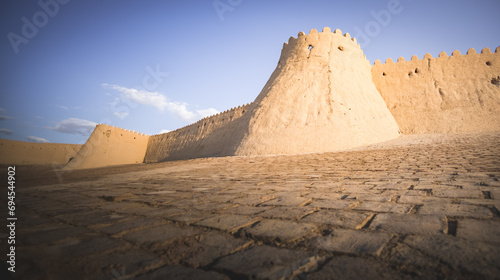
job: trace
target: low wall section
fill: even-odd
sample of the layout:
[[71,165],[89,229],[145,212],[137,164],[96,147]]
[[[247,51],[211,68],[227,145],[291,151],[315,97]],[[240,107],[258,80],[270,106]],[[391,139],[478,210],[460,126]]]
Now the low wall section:
[[470,49],[466,55],[461,55],[459,51],[454,51],[450,57],[443,51],[436,59],[427,53],[421,61],[414,55],[410,62],[400,58],[397,63],[393,63],[392,59],[388,59],[383,65],[378,59],[372,67],[372,75],[374,83],[397,122],[402,133],[408,134],[461,132],[475,132],[500,130],[500,46],[494,54],[486,47],[479,55],[474,49]]
[[43,143],[39,143],[19,141],[4,139],[0,139],[0,164],[19,165],[31,165],[29,164],[44,165],[55,164],[57,165],[66,164],[70,159],[74,157],[83,145],[69,144]]
[[66,165],[65,169],[73,169],[94,168],[106,166],[141,163],[143,162],[148,142],[149,136],[139,133],[108,125],[98,124],[86,142],[73,159]]
[[[157,162],[167,159],[183,159],[195,157],[199,157],[203,150],[218,150],[218,147],[203,147],[205,146],[202,140],[206,139],[211,132],[218,129],[224,129],[228,124],[241,117],[246,111],[251,103],[250,103],[202,119],[197,122],[179,129],[166,133],[149,136],[149,142],[144,162]],[[224,145],[224,143],[215,143],[212,141],[207,141],[212,145]],[[230,137],[231,131],[227,131],[227,136]]]

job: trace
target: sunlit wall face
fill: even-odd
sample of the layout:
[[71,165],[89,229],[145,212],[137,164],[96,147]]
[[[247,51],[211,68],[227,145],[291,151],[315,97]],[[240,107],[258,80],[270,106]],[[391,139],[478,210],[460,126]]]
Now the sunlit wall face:
[[398,0],[364,1],[248,1],[244,0],[190,1],[92,1],[42,0],[30,2],[6,1],[1,4],[0,47],[1,64],[0,69],[0,137],[25,141],[83,143],[97,123],[105,123],[150,134],[179,128],[208,115],[251,102],[259,93],[277,64],[283,43],[300,31],[319,30],[326,26],[346,32],[357,38],[369,60],[404,57],[409,60],[413,54],[421,57],[427,52],[436,57],[442,51],[449,53],[456,49],[464,53],[470,48],[478,50],[488,47],[493,50],[498,46],[498,38],[492,35],[498,34],[500,1],[420,1]]

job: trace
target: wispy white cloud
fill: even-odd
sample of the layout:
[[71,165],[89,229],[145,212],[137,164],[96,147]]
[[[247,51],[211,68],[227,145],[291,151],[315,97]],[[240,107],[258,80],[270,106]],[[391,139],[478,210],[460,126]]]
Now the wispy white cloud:
[[29,141],[41,143],[50,143],[50,141],[44,138],[33,136],[28,136],[25,138],[29,140]]
[[69,118],[62,121],[55,126],[53,127],[48,127],[49,129],[63,133],[72,134],[78,134],[82,135],[87,136],[92,132],[97,124],[97,123],[91,121],[75,118]]
[[13,119],[13,117],[8,116],[4,115],[0,115],[0,121],[8,120],[9,119]]
[[159,134],[162,134],[170,132],[171,130],[164,129],[160,131]]
[[[218,113],[219,111],[213,108],[204,109],[202,110],[192,111],[188,109],[188,104],[184,102],[169,101],[167,97],[161,93],[124,87],[116,85],[102,84],[103,88],[109,88],[117,91],[121,93],[122,97],[135,103],[153,107],[162,112],[167,111],[184,120],[192,122],[200,118],[206,117],[206,116]],[[122,116],[122,113],[118,113],[118,117]]]
[[8,135],[12,135],[13,133],[13,131],[8,129],[2,128],[0,128],[0,133],[3,134]]
[[219,111],[218,110],[211,108],[207,108],[209,109],[198,110],[196,111],[198,115],[202,117],[202,118],[206,117],[219,113]]
[[167,98],[163,95],[159,93],[155,92],[151,92],[143,90],[139,90],[131,88],[122,87],[117,85],[102,84],[103,87],[113,89],[118,91],[122,93],[124,98],[128,99],[139,104],[150,106],[157,108],[159,111],[163,111],[168,105]]
[[114,115],[119,118],[122,119],[126,118],[129,114],[129,112],[113,112]]
[[64,110],[69,110],[69,108],[65,106],[59,105],[54,105],[57,107]]

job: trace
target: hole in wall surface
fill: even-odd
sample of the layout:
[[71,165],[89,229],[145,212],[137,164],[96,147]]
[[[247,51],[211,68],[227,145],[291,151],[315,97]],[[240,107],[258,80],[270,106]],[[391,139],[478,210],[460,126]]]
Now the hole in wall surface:
[[456,236],[458,227],[458,221],[454,220],[448,220],[448,229],[447,234],[449,235]]
[[487,66],[491,66],[492,65],[491,61],[487,61],[486,64]]
[[414,72],[416,73],[419,73],[418,67],[417,69],[416,67]]
[[384,72],[383,71],[382,76],[386,76],[386,73]]
[[313,47],[314,46],[310,45],[308,47],[309,50],[313,49]]
[[341,51],[345,50],[344,49],[344,47],[342,46],[338,46],[338,49]]
[[495,77],[497,78],[492,78],[491,81],[492,84],[498,86],[500,86],[500,76]]

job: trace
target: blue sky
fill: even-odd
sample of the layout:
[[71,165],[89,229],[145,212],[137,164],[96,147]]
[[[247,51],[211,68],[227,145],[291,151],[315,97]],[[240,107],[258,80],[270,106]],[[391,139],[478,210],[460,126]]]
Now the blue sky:
[[175,130],[205,116],[253,101],[269,78],[278,61],[283,43],[300,31],[309,32],[313,27],[321,31],[323,27],[338,28],[358,38],[370,62],[403,56],[408,60],[415,54],[421,59],[426,52],[436,57],[442,50],[450,54],[456,48],[464,54],[469,48],[482,49],[487,46],[493,51],[500,43],[500,1],[477,0],[473,1],[384,0],[378,1],[271,1],[249,0],[166,1],[154,0],[143,1],[121,0],[96,1],[60,0],[43,0],[39,1],[3,1],[0,5],[1,21],[0,60],[0,138],[60,143],[84,143],[96,123],[104,123],[152,135],[164,130]]

